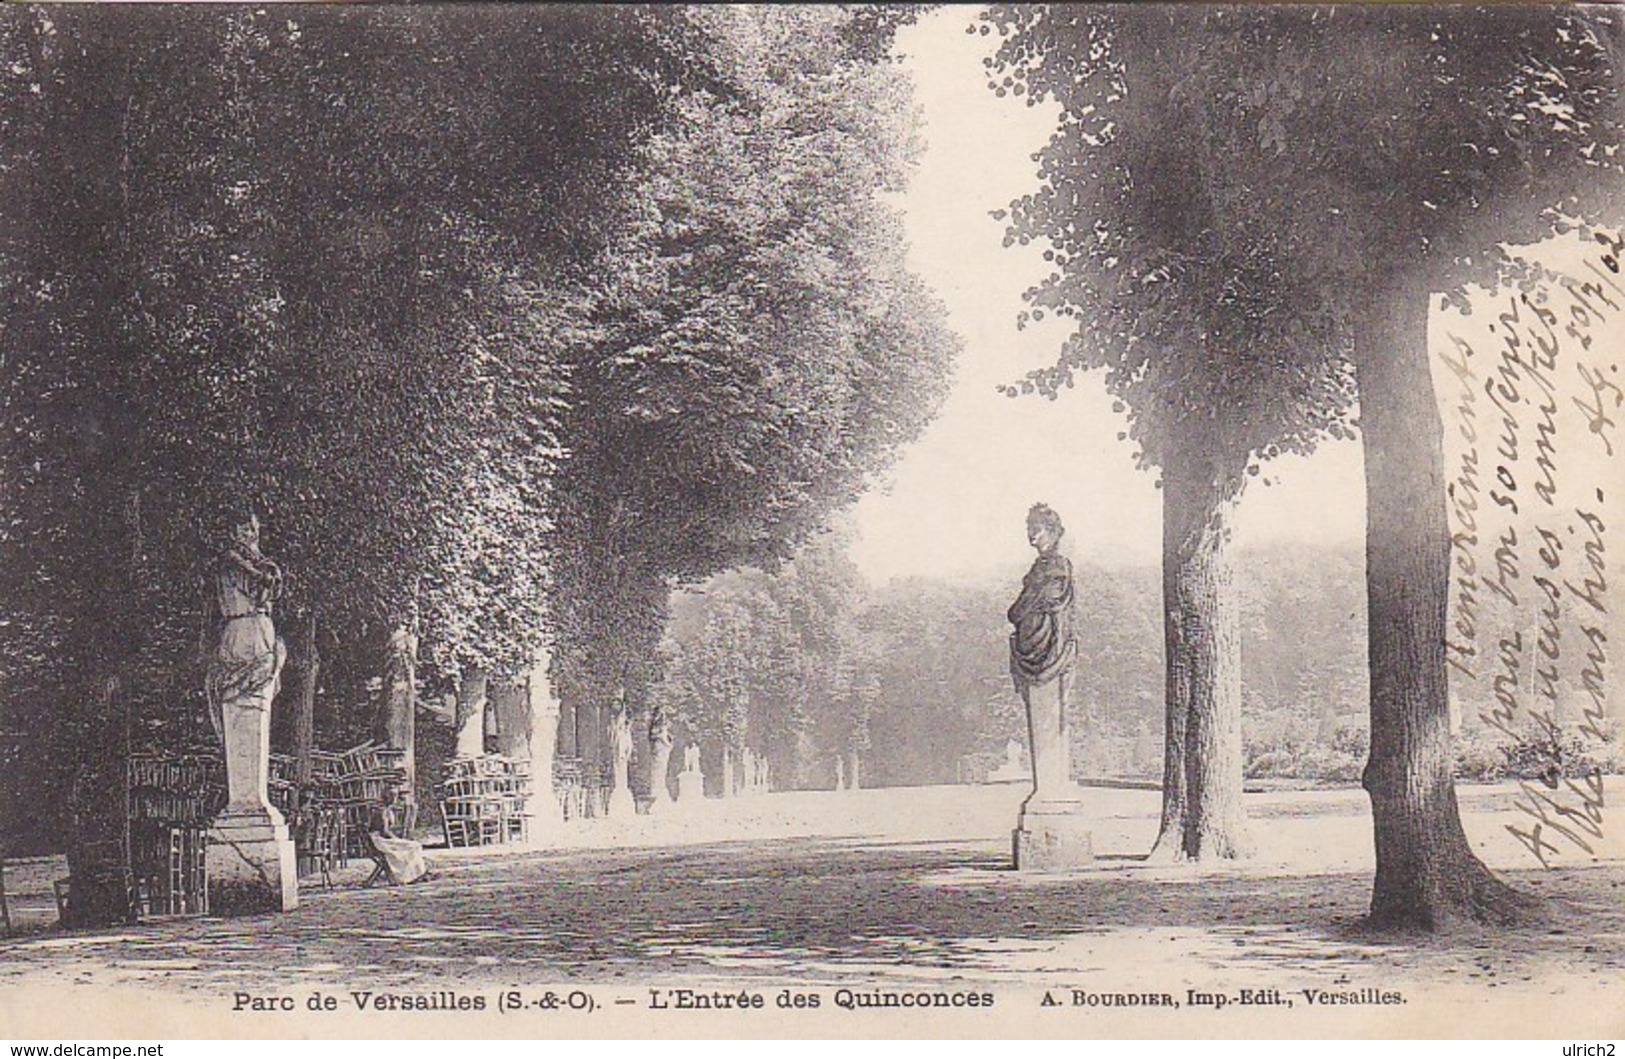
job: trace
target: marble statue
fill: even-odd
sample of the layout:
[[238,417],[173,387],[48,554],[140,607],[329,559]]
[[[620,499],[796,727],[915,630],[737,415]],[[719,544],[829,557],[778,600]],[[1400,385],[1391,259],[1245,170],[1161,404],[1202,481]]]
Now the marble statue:
[[627,819],[635,814],[635,799],[630,788],[630,761],[633,750],[633,740],[630,718],[625,709],[620,709],[611,724],[611,747],[612,787],[609,798],[608,815],[612,818]]
[[1065,531],[1059,515],[1045,504],[1035,504],[1027,515],[1027,537],[1037,555],[1007,616],[1014,629],[1010,637],[1010,672],[1027,710],[1034,789],[1023,804],[1015,836],[1017,868],[1040,870],[1067,867],[1092,858],[1088,833],[1080,825],[1081,795],[1070,778],[1070,750],[1066,703],[1078,652],[1074,632],[1074,587],[1071,562],[1057,550]]
[[284,580],[278,566],[260,551],[260,522],[255,514],[246,510],[233,517],[228,540],[206,570],[210,606],[217,630],[215,647],[206,667],[205,686],[212,720],[225,755],[228,804],[212,824],[207,858],[212,911],[223,913],[289,910],[298,904],[293,848],[283,816],[270,802],[268,790],[270,715],[286,656],[285,645],[277,638],[271,612]]
[[701,770],[701,751],[698,744],[691,743],[684,747],[683,768],[677,779],[677,805],[685,812],[692,811],[704,801],[704,776]]
[[[232,528],[230,539],[212,564],[209,575],[218,635],[215,650],[209,661],[205,679],[211,718],[218,736],[229,749],[227,717],[234,711],[247,711],[267,715],[279,687],[281,670],[286,658],[285,646],[276,636],[271,610],[283,587],[281,569],[260,551],[258,516],[250,513]],[[232,787],[232,802],[246,800],[251,791]]]

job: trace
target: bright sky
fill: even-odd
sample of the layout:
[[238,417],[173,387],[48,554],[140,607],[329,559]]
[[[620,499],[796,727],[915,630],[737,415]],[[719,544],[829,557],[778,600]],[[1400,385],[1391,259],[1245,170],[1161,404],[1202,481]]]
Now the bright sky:
[[[1056,508],[1068,525],[1067,549],[1075,559],[1098,562],[1154,562],[1160,554],[1160,503],[1150,473],[1134,469],[1130,445],[1115,439],[1127,422],[1114,412],[1098,376],[1088,376],[1054,403],[1037,396],[1010,399],[995,388],[1053,360],[1068,329],[1054,316],[1019,333],[1014,326],[1022,290],[1049,271],[1038,246],[1003,248],[1003,225],[988,214],[1036,185],[1031,154],[1045,144],[1053,124],[1053,111],[994,95],[986,86],[982,61],[998,39],[965,34],[976,8],[950,7],[933,12],[900,37],[923,113],[928,146],[905,199],[913,266],[949,306],[950,324],[965,341],[953,393],[922,438],[904,453],[885,484],[856,505],[853,558],[871,582],[918,574],[977,576],[1029,561],[1024,525],[1026,510],[1039,499]],[[1310,458],[1280,458],[1267,468],[1278,484],[1247,490],[1237,520],[1238,545],[1285,539],[1354,544],[1364,534],[1362,464],[1357,443],[1329,444]]]

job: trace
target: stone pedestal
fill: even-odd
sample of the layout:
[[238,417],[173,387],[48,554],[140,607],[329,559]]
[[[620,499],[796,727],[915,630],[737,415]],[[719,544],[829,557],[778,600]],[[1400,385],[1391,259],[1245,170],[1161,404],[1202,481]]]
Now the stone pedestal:
[[630,789],[624,786],[618,786],[613,788],[610,794],[607,807],[607,815],[613,819],[625,819],[636,815],[636,800]]
[[630,721],[623,711],[612,723],[611,741],[612,759],[612,787],[608,802],[607,813],[612,818],[628,819],[636,814],[636,802],[630,787],[630,761],[632,746]]
[[1023,804],[1013,836],[1014,867],[1019,871],[1058,871],[1087,865],[1093,861],[1092,840],[1083,811],[1083,796],[1070,777],[1070,748],[1065,709],[1070,676],[1067,672],[1048,682],[1021,688],[1028,712],[1034,789]]
[[651,738],[650,786],[651,812],[672,805],[672,798],[668,783],[669,765],[673,747],[672,741],[669,736],[662,735]]
[[298,904],[295,850],[281,813],[269,802],[268,786],[270,698],[276,692],[274,683],[256,695],[224,703],[222,716],[228,799],[226,807],[211,825],[206,861],[211,912],[226,915],[293,910]]
[[531,765],[532,789],[531,799],[527,807],[532,817],[531,842],[537,844],[545,835],[556,834],[564,819],[554,783],[554,764],[562,714],[560,703],[553,695],[547,679],[547,660],[543,655],[526,675],[525,680],[529,712],[530,733],[527,740]]
[[209,832],[206,858],[210,911],[219,915],[235,915],[294,910],[298,905],[295,848],[282,817],[272,806],[227,808],[214,822]]
[[1092,837],[1080,801],[1047,803],[1039,806],[1029,805],[1023,808],[1012,836],[1014,865],[1017,871],[1038,872],[1062,871],[1087,866],[1093,862]]
[[677,782],[678,786],[677,805],[687,810],[695,808],[703,802],[705,796],[703,773],[698,770],[686,770],[678,774]]

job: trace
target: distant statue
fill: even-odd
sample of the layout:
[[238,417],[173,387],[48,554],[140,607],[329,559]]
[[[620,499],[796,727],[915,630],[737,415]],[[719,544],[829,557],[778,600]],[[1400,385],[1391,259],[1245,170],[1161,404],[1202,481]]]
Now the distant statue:
[[623,711],[617,714],[612,724],[612,752],[617,762],[628,761],[633,751],[632,729],[629,716]]
[[704,800],[704,776],[701,770],[701,747],[696,743],[689,743],[684,750],[683,769],[677,779],[678,790],[677,795],[678,805],[685,811],[691,811]]
[[279,686],[280,673],[287,654],[284,645],[276,636],[272,616],[273,603],[281,594],[283,577],[280,568],[260,551],[260,526],[257,516],[249,510],[234,518],[228,540],[207,571],[210,602],[218,625],[218,641],[206,671],[205,682],[212,722],[223,744],[227,741],[227,714],[231,711],[252,711],[268,713]]
[[1014,629],[1010,638],[1010,669],[1016,687],[1027,707],[1031,741],[1034,788],[1029,804],[1072,799],[1066,709],[1066,701],[1077,653],[1073,630],[1074,585],[1070,561],[1058,553],[1058,545],[1065,531],[1058,513],[1044,504],[1034,504],[1027,517],[1027,538],[1038,554],[1023,581],[1021,592],[1009,609],[1008,618]]
[[650,801],[646,811],[652,811],[657,807],[668,805],[673,801],[669,784],[670,763],[674,746],[674,741],[668,714],[657,701],[651,703],[647,729],[650,754],[647,769],[650,791]]
[[636,810],[635,799],[630,788],[630,760],[634,749],[630,719],[625,709],[620,709],[611,724],[612,786],[608,808],[608,816],[624,818],[634,815]]
[[846,788],[845,767],[844,755],[837,755],[835,759],[835,790],[842,790]]

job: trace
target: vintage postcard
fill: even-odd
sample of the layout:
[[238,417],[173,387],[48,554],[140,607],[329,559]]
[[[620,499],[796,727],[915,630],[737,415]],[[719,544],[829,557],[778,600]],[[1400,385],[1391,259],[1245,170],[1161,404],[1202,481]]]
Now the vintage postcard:
[[1625,833],[1619,558],[1625,551],[1625,10],[1589,5],[155,5],[0,5],[0,1035],[11,1040],[251,1038],[1522,1038],[1590,1042],[1625,1036]]

